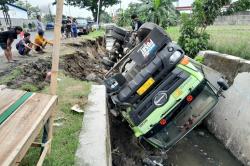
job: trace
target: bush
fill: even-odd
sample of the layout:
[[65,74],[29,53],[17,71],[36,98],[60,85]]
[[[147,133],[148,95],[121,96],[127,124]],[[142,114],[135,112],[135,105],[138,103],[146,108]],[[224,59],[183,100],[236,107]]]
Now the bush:
[[28,27],[26,23],[23,23],[23,28],[27,28]]
[[200,32],[197,30],[196,25],[193,21],[193,20],[189,18],[183,17],[183,22],[182,26],[180,30],[181,35],[179,38],[178,43],[184,50],[186,54],[192,58],[194,58],[197,54],[199,51],[208,49],[209,34],[205,32],[204,31]]
[[205,57],[201,55],[197,55],[194,59],[196,61],[200,63],[204,63],[205,58],[203,58]]
[[219,0],[215,1],[207,0],[195,0],[192,6],[193,8],[193,12],[191,16],[186,14],[182,15],[182,26],[180,30],[181,35],[178,42],[190,57],[194,58],[199,51],[208,49],[208,45],[209,35],[206,31],[207,26],[212,25],[217,16],[221,13],[221,8],[226,5],[231,1],[229,0]]

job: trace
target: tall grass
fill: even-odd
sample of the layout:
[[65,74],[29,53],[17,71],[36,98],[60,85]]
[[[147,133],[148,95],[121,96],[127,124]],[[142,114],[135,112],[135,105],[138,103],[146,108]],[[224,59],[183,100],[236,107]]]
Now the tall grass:
[[[250,34],[250,30],[249,26],[233,26],[227,25],[229,26],[211,26],[207,28],[207,32],[210,34],[209,47],[211,50],[218,51],[218,52],[232,55],[240,57],[246,59],[250,59],[250,39],[249,41]],[[181,28],[177,27],[171,27],[167,29],[167,31],[170,36],[174,41],[178,41],[178,37],[180,36],[179,29]]]

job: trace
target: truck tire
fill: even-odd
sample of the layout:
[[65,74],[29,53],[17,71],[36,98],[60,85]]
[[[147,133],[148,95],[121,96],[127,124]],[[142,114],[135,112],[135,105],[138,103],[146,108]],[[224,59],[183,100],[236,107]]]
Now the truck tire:
[[123,36],[126,36],[127,34],[128,33],[124,30],[118,27],[115,27],[114,25],[113,30],[114,31],[119,34]]
[[123,41],[124,41],[124,36],[121,35],[113,31],[111,33],[112,37],[113,37],[118,40]]

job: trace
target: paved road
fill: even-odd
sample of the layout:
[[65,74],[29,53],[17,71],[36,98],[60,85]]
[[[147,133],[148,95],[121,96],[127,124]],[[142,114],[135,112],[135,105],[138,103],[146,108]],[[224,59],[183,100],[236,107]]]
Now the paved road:
[[[50,40],[52,40],[54,35],[53,32],[54,31],[46,31],[45,34],[45,38],[46,38]],[[16,43],[20,40],[20,36],[17,37],[19,38],[15,40],[12,45],[13,52],[16,52],[17,51],[15,47]],[[31,41],[35,41],[34,40],[36,33],[37,32],[30,32],[31,34]],[[3,51],[0,47],[0,56],[3,56]]]

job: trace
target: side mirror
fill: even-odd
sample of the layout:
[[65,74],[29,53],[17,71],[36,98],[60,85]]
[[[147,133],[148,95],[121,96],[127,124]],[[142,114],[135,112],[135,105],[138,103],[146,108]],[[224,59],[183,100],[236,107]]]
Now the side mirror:
[[220,78],[217,82],[217,83],[220,87],[221,89],[225,91],[226,90],[228,90],[229,86],[225,80],[226,79]]
[[104,80],[104,83],[107,89],[107,91],[108,93],[115,92],[119,91],[122,86],[126,83],[126,81],[125,77],[121,74],[117,74],[109,78]]

